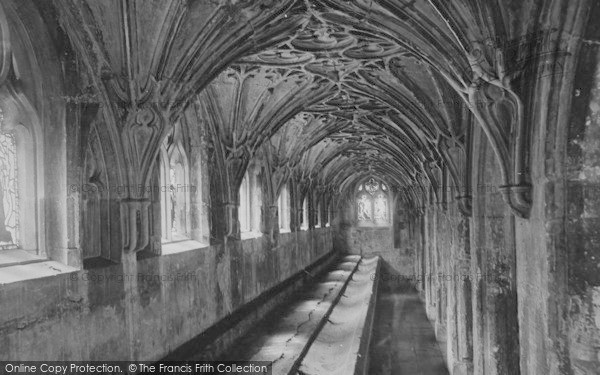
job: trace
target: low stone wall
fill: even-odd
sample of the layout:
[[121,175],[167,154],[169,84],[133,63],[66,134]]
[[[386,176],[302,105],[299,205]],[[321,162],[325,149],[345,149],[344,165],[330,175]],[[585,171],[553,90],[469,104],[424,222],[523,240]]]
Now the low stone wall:
[[[52,276],[39,277],[0,285],[0,360],[159,360],[267,291],[323,257],[333,249],[330,227],[314,230],[280,234],[277,243],[273,245],[264,237],[230,242],[226,246],[218,245],[137,260],[135,254],[124,254],[122,263],[109,266],[71,272],[57,272]],[[10,266],[1,272],[11,272]]]
[[[407,230],[401,230],[400,233],[394,233],[394,227],[360,227],[347,225],[342,227],[336,243],[339,250],[349,254],[361,255],[367,257],[379,256],[382,260],[382,270],[384,275],[392,275],[396,278],[399,277],[411,280],[415,279],[414,268],[414,249],[412,239],[408,237]],[[394,248],[394,234],[401,234],[403,239],[401,248]]]
[[357,227],[353,226],[346,231],[347,235],[348,253],[362,255],[366,257],[381,255],[383,256],[388,255],[393,251],[393,236],[391,227],[385,227],[381,228],[373,227]]

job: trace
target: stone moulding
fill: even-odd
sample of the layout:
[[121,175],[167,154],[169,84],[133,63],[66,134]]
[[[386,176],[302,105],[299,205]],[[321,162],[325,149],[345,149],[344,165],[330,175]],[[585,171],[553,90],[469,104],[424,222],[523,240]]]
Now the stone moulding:
[[530,198],[532,190],[532,186],[523,184],[521,185],[507,185],[499,186],[499,189],[505,202],[510,206],[512,213],[521,218],[528,218],[531,206],[531,202]]
[[123,249],[127,252],[136,252],[144,249],[149,243],[150,238],[149,213],[150,200],[146,198],[141,199],[125,199],[120,202],[121,214],[121,227],[123,235]]

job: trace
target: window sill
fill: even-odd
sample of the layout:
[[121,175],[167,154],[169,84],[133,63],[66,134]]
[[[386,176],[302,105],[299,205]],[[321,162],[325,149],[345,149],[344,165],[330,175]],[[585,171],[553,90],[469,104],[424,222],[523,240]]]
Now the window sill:
[[2,285],[35,279],[55,276],[80,271],[77,269],[55,261],[46,260],[33,263],[19,264],[0,268],[0,285]]
[[291,230],[290,229],[286,229],[280,228],[279,231],[280,235],[282,233],[291,233]]
[[209,245],[200,242],[195,240],[183,240],[183,241],[164,243],[163,242],[161,251],[162,255],[167,255],[180,253],[190,251],[197,250],[209,247]]
[[250,231],[248,232],[242,232],[240,233],[240,237],[242,240],[247,239],[251,239],[258,238],[262,237],[263,234],[259,232]]
[[28,251],[20,249],[11,249],[9,250],[0,250],[0,268],[4,267],[8,267],[16,265],[20,265],[32,263],[42,262],[48,259],[34,254]]
[[389,224],[382,225],[378,225],[372,224],[374,225],[366,224],[359,224],[355,227],[359,228],[363,228],[380,229],[391,229],[392,226]]

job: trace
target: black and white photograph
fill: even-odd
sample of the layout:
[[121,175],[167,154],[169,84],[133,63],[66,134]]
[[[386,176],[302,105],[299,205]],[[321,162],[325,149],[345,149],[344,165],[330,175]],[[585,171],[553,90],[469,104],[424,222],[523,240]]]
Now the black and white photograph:
[[195,374],[314,375],[600,375],[600,0],[0,0],[0,375]]

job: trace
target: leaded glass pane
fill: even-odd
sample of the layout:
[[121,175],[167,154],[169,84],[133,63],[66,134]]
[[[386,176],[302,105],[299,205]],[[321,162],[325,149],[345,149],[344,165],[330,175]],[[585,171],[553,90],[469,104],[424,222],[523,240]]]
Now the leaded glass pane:
[[372,196],[378,189],[379,191],[379,183],[372,178],[366,183],[365,188]]
[[171,220],[171,234],[172,240],[180,240],[187,239],[186,228],[187,228],[186,221],[187,218],[186,213],[187,208],[186,205],[186,193],[185,167],[182,160],[181,154],[176,150],[171,157],[170,166],[170,188],[171,210],[170,216]]
[[360,225],[367,226],[385,226],[389,225],[390,221],[389,207],[388,186],[381,182],[379,182],[373,178],[370,178],[364,185],[360,185],[357,190],[356,200],[357,208],[357,218]]
[[374,219],[376,223],[383,223],[387,222],[388,214],[387,199],[383,193],[379,193],[376,197],[374,203],[374,209],[375,213],[374,215]]
[[358,207],[358,220],[361,221],[368,221],[372,220],[371,199],[366,194],[362,194],[359,198],[357,203]]
[[17,248],[19,244],[19,207],[18,192],[17,169],[17,158],[15,136],[10,133],[0,133],[0,223],[3,223],[3,227],[0,227],[0,249],[6,249]]

